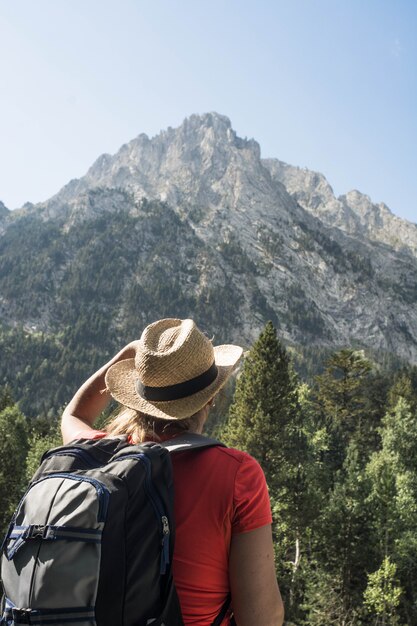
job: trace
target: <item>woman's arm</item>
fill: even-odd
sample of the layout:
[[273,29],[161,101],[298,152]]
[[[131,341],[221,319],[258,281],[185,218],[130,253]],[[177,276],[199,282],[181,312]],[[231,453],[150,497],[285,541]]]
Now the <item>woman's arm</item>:
[[61,430],[64,444],[74,439],[74,433],[80,430],[85,430],[92,429],[95,421],[107,405],[110,400],[110,396],[107,391],[103,391],[105,388],[105,375],[110,366],[119,361],[135,357],[135,346],[137,342],[135,341],[126,346],[109,361],[91,376],[77,391],[63,412],[61,424]]
[[271,526],[269,525],[244,533],[234,534],[232,537],[229,566],[229,570],[233,609],[238,626],[282,626],[284,618],[284,608],[276,578],[274,562],[274,555]]

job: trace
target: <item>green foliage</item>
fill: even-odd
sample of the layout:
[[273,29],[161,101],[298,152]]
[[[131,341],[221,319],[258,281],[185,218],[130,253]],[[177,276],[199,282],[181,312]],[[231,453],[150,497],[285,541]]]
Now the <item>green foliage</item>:
[[290,365],[289,356],[277,337],[274,326],[269,321],[245,359],[241,374],[238,380],[233,403],[230,408],[228,421],[222,432],[222,439],[229,445],[242,448],[256,458],[264,469],[269,487],[274,521],[273,527],[276,546],[277,569],[283,594],[287,601],[287,613],[297,614],[297,600],[303,585],[303,578],[299,574],[305,547],[301,538],[310,518],[309,492],[307,488],[306,468],[308,464],[308,447],[306,434],[303,428],[301,408],[299,402],[298,381]]
[[[198,237],[186,211],[174,210],[163,202],[143,200],[137,203],[132,194],[120,189],[96,188],[79,197],[76,205],[64,206],[60,217],[45,220],[42,212],[30,213],[11,221],[4,236],[0,236],[0,291],[3,299],[2,316],[5,326],[0,329],[0,385],[10,384],[13,398],[28,417],[39,415],[58,416],[68,398],[95,367],[104,362],[124,343],[136,338],[146,324],[163,317],[191,317],[210,333],[217,328],[216,341],[227,342],[236,335],[236,312],[245,304],[261,323],[271,318],[275,326],[299,331],[299,343],[325,335],[325,324],[322,314],[312,302],[307,302],[302,286],[288,285],[286,297],[287,307],[278,320],[273,294],[265,298],[263,285],[273,261],[290,264],[291,258],[282,259],[282,235],[256,226],[260,245],[271,259],[262,265],[256,266],[233,234],[223,243],[205,243]],[[311,231],[310,235],[316,249],[333,257],[335,269],[343,264],[351,271],[355,264],[351,252],[345,253],[329,235]],[[303,376],[316,374],[325,351],[310,346],[305,357],[296,363]],[[367,269],[362,258],[354,266],[359,273]],[[302,235],[306,235],[310,226],[300,225]],[[198,215],[201,228],[205,215]]]
[[8,407],[13,407],[14,403],[12,392],[10,386],[6,384],[3,388],[0,388],[0,412],[1,412]]
[[[51,448],[62,444],[58,421],[52,422],[45,419],[28,420],[15,404],[9,404],[0,411],[0,500],[2,504],[0,515],[0,531],[4,534],[14,511],[31,478],[38,466],[44,452]],[[9,398],[9,390],[6,388],[0,389],[0,398]]]
[[359,451],[366,453],[367,448],[374,443],[376,426],[378,422],[377,407],[371,405],[369,392],[371,379],[372,365],[363,352],[350,349],[342,349],[331,356],[323,373],[316,378],[316,392],[317,406],[321,419],[321,423],[327,428],[331,442],[328,454],[328,460],[333,471],[340,470],[343,465],[346,451],[351,441],[355,439]]
[[292,284],[287,287],[286,292],[286,298],[288,309],[285,319],[294,332],[297,328],[300,338],[306,334],[314,336],[315,339],[324,335],[325,331],[325,324],[322,315],[314,301],[309,298],[299,284]]
[[366,582],[367,569],[375,560],[375,552],[372,536],[372,514],[366,503],[368,484],[362,470],[360,455],[355,442],[351,442],[347,449],[343,467],[333,476],[332,485],[325,490],[326,499],[319,517],[313,526],[313,533],[317,552],[320,556],[320,562],[325,565],[325,571],[339,581],[338,592],[341,614],[347,621],[349,616],[355,614],[361,601]]
[[285,439],[286,428],[289,424],[297,407],[297,388],[295,374],[289,369],[289,358],[284,348],[277,339],[275,329],[269,322],[245,359],[237,385],[233,403],[230,409],[228,422],[222,435],[229,445],[238,445],[258,459],[270,479],[275,481],[275,474],[282,462],[285,454],[284,450],[287,443]]
[[15,400],[27,416],[46,415],[52,418],[60,413],[64,404],[90,372],[108,359],[122,344],[137,338],[146,324],[163,317],[194,317],[201,328],[219,329],[215,339],[221,343],[229,340],[236,325],[236,310],[243,302],[243,290],[228,273],[233,264],[243,263],[244,252],[232,245],[221,251],[204,245],[190,224],[164,203],[143,201],[136,204],[131,196],[119,190],[97,189],[84,195],[72,217],[64,222],[45,220],[39,215],[30,215],[9,226],[6,237],[0,237],[0,291],[7,302],[4,318],[13,321],[11,327],[0,327],[0,385],[9,385]]
[[394,382],[391,387],[388,394],[388,408],[394,408],[397,404],[398,400],[401,398],[407,401],[412,411],[417,411],[417,368],[409,368],[408,371],[403,369],[398,372],[394,378]]
[[371,485],[368,501],[374,512],[374,533],[378,543],[380,558],[392,557],[396,564],[404,593],[401,598],[400,614],[410,616],[414,623],[417,619],[417,609],[415,599],[415,591],[417,583],[417,573],[415,565],[417,559],[417,412],[411,410],[410,406],[404,398],[400,397],[395,408],[390,410],[382,420],[381,435],[381,448],[372,454],[366,469]]
[[[344,349],[330,355],[326,350],[291,352],[309,377],[309,384],[300,382],[293,369],[290,353],[280,341],[272,323],[268,323],[246,356],[238,380],[231,380],[217,399],[209,430],[230,445],[247,451],[261,462],[270,488],[277,572],[286,606],[287,623],[296,626],[412,626],[417,623],[417,368],[402,368],[392,375],[393,363],[385,372],[360,350]],[[0,523],[3,530],[45,451],[62,443],[57,421],[61,405],[69,398],[77,385],[113,350],[115,321],[106,321],[86,301],[86,311],[73,323],[73,312],[60,310],[69,324],[56,336],[14,329],[0,331],[0,444],[0,495],[2,506]],[[147,283],[171,281],[166,258],[143,268],[145,280],[123,286],[126,306],[123,319],[134,328],[136,302],[143,302],[142,315],[151,315],[153,298],[163,298],[158,287],[153,294]],[[228,298],[228,288],[219,294],[208,283],[204,289],[204,304],[198,305],[190,293],[188,301],[211,326],[217,316],[224,313],[227,337],[227,320],[233,320],[233,299]],[[153,214],[164,209],[143,203],[140,210],[151,228]],[[71,289],[85,289],[82,273],[74,268],[68,271],[75,283]],[[181,221],[176,216],[172,224],[182,233]],[[228,421],[223,419],[233,395]],[[173,301],[179,284],[171,284]],[[320,373],[313,381],[311,374],[319,367]],[[80,237],[95,237],[89,230]]]
[[403,592],[396,579],[397,566],[390,561],[389,557],[385,557],[379,569],[368,576],[368,585],[364,594],[364,602],[366,607],[372,616],[375,616],[374,625],[385,624],[392,626],[399,625],[398,607],[400,603],[400,599]]
[[[277,573],[285,601],[288,623],[304,626],[367,626],[381,624],[404,624],[411,626],[416,623],[417,555],[417,416],[409,403],[415,398],[412,371],[401,372],[388,390],[389,375],[382,374],[361,350],[343,349],[330,355],[312,389],[297,381],[287,352],[277,338],[272,324],[268,324],[246,357],[222,436],[226,443],[246,450],[258,459],[264,469],[269,485],[274,522],[273,527],[276,546]],[[391,559],[397,568],[394,576],[383,559]],[[395,398],[396,406],[389,408]]]
[[41,317],[46,305],[51,302],[52,290],[60,265],[65,261],[65,248],[61,242],[60,224],[53,221],[46,222],[33,215],[28,215],[22,217],[10,225],[7,230],[7,237],[0,237],[0,282],[2,297],[9,301],[13,302],[13,318],[18,319],[33,319],[37,317]]
[[[329,357],[322,374],[316,377],[309,410],[311,427],[314,434],[312,438],[316,461],[314,468],[316,477],[315,483],[321,503],[319,514],[312,524],[312,545],[316,565],[315,576],[322,576],[325,581],[336,580],[338,585],[329,587],[329,597],[333,598],[334,605],[329,614],[337,607],[340,623],[359,623],[363,593],[367,583],[367,567],[376,561],[375,539],[372,534],[373,523],[371,511],[367,505],[369,481],[364,470],[369,454],[378,445],[377,428],[380,417],[380,406],[370,392],[375,381],[372,363],[365,356],[363,352],[350,349],[342,349]],[[314,606],[317,599],[314,589],[309,584],[304,600],[306,604]]]
[[339,577],[325,570],[322,563],[311,561],[306,573],[306,585],[305,594],[300,603],[306,617],[296,624],[299,626],[357,626],[361,623],[358,619],[358,612],[353,608],[346,610],[343,599],[342,588],[342,583]]
[[0,500],[1,504],[0,515],[0,532],[4,535],[12,514],[19,501],[25,486],[25,463],[29,445],[29,425],[25,416],[14,406],[9,406],[0,411]]
[[[0,384],[4,385],[3,393],[16,400],[23,413],[30,417],[40,414],[46,415],[51,411],[57,416],[60,407],[68,398],[72,388],[71,381],[67,379],[73,374],[73,369],[65,360],[65,352],[57,339],[48,336],[42,333],[32,333],[26,332],[22,329],[12,329],[8,330],[0,328]],[[55,404],[56,410],[52,410]]]
[[59,425],[58,423],[48,424],[46,428],[38,425],[32,431],[29,441],[29,447],[26,459],[26,480],[29,482],[37,469],[44,453],[51,449],[62,445],[62,438]]

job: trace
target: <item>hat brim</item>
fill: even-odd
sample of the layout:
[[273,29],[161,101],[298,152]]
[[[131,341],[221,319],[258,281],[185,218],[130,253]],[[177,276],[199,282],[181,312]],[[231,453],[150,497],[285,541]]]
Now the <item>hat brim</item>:
[[233,345],[221,345],[213,348],[215,361],[218,371],[217,377],[208,387],[190,396],[176,400],[160,402],[151,402],[139,396],[136,390],[136,384],[138,376],[135,366],[135,359],[127,359],[116,363],[109,368],[105,377],[106,388],[115,400],[127,407],[158,418],[170,420],[177,419],[184,419],[193,415],[204,406],[225,384],[235,368],[237,363],[241,357],[243,351],[241,347]]

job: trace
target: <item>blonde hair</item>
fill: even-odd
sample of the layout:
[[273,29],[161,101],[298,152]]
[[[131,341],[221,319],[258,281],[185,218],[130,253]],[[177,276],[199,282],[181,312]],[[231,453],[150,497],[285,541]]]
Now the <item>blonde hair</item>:
[[154,441],[158,442],[164,439],[179,433],[188,431],[192,432],[196,432],[200,424],[202,413],[202,409],[188,418],[172,420],[159,419],[124,406],[120,406],[105,429],[111,435],[126,435],[135,443],[142,443],[146,441]]

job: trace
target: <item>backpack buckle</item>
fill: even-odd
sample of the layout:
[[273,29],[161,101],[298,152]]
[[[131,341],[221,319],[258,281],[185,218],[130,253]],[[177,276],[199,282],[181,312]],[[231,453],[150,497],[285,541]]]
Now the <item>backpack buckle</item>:
[[38,538],[45,539],[47,535],[48,531],[48,526],[46,525],[30,525],[27,530],[27,539],[33,539]]
[[13,619],[14,620],[18,621],[19,624],[31,624],[31,613],[32,613],[31,609],[14,608],[14,606],[11,610],[12,615]]

